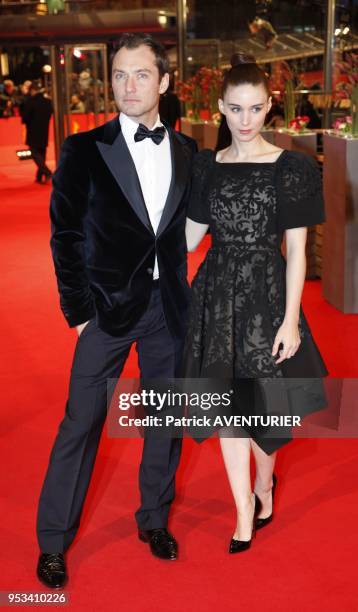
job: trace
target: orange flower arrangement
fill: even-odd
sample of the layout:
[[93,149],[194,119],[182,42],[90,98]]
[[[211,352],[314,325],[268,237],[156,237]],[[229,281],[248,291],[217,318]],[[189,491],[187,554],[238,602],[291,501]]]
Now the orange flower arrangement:
[[209,111],[210,118],[218,112],[217,101],[220,95],[222,80],[223,76],[221,70],[204,67],[201,67],[196,74],[191,77],[186,81],[177,81],[176,90],[178,96],[181,101],[185,102],[186,108],[186,113],[187,117],[195,121],[200,120],[200,112],[204,110]]

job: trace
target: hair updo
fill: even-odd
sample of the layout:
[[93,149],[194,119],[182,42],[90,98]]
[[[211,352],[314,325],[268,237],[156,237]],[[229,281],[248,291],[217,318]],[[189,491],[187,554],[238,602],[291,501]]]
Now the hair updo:
[[265,72],[258,65],[253,55],[246,54],[242,52],[237,52],[231,56],[231,68],[225,73],[222,88],[222,99],[230,86],[236,86],[244,84],[258,85],[262,84],[266,91],[269,97],[271,94],[269,80]]

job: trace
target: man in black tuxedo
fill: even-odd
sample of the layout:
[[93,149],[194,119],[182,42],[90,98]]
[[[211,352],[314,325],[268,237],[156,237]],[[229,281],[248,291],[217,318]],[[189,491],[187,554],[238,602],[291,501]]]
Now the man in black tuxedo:
[[[70,327],[76,327],[79,335],[74,356],[66,412],[55,441],[39,502],[37,530],[41,553],[37,571],[39,579],[50,587],[62,587],[67,578],[64,556],[78,529],[83,505],[93,468],[107,407],[107,378],[119,378],[132,344],[136,343],[141,374],[144,379],[172,378],[178,375],[190,292],[187,282],[185,227],[186,205],[189,189],[189,170],[196,147],[194,141],[160,122],[158,111],[159,98],[169,86],[168,63],[163,48],[149,36],[141,34],[125,34],[121,39],[112,66],[112,85],[120,116],[91,131],[69,136],[64,143],[58,168],[54,174],[51,202],[52,239],[51,244],[62,310]],[[182,445],[180,439],[147,438],[144,442],[139,478],[142,504],[136,513],[139,539],[148,543],[153,554],[164,559],[176,559],[177,543],[167,529],[169,508],[174,496],[174,480]]]

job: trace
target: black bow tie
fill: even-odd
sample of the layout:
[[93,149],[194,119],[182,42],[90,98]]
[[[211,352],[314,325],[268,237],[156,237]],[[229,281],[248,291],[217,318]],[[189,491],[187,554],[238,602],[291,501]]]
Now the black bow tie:
[[145,126],[143,124],[139,124],[139,126],[134,136],[135,143],[143,140],[150,137],[155,144],[159,145],[163,139],[165,134],[165,129],[163,126],[155,128],[154,130],[150,130]]

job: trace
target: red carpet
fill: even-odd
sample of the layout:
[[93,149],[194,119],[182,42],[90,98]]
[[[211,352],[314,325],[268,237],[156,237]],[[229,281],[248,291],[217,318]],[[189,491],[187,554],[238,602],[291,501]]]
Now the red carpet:
[[[177,497],[170,526],[180,543],[180,559],[175,563],[160,562],[150,555],[145,545],[137,540],[133,513],[138,505],[137,473],[141,444],[139,440],[108,440],[104,434],[100,448],[79,535],[68,556],[68,563],[71,579],[67,590],[71,610],[178,611],[193,610],[200,612],[210,609],[263,611],[284,610],[357,610],[356,565],[358,502],[357,482],[358,448],[356,440],[296,440],[281,451],[277,465],[278,483],[275,521],[257,536],[250,551],[232,558],[226,551],[234,524],[234,508],[216,439],[200,445],[186,439],[177,484]],[[35,516],[38,497],[56,429],[62,417],[76,332],[68,329],[60,312],[49,248],[48,200],[50,188],[32,184],[34,169],[31,162],[0,168],[1,188],[0,225],[2,354],[1,417],[1,568],[0,591],[44,591],[34,576],[38,552],[35,534]],[[319,282],[309,282],[305,288],[304,308],[331,374],[338,376],[358,376],[356,349],[358,338],[358,316],[343,316],[322,299]],[[133,352],[124,374],[136,375],[136,364]],[[191,255],[191,273],[205,253]]]

